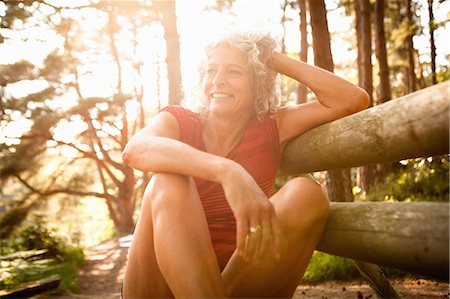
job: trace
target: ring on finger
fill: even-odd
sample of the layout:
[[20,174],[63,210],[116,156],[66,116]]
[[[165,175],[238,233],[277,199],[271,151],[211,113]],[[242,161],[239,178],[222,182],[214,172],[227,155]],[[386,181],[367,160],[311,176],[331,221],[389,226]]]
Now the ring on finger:
[[262,229],[260,225],[255,225],[257,226],[250,226],[249,231],[249,232],[253,234],[258,233],[260,233]]

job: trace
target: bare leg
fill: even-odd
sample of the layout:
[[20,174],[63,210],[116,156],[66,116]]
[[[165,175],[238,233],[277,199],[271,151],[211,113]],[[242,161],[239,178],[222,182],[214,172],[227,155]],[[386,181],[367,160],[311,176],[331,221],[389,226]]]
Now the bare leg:
[[191,178],[173,174],[156,174],[152,178],[145,195],[141,214],[130,251],[128,264],[124,282],[124,298],[165,298],[174,296],[178,298],[223,298],[227,296],[219,268],[212,245],[206,220],[200,200],[194,183]]
[[285,238],[282,242],[284,247],[281,258],[277,263],[269,262],[263,262],[259,264],[245,263],[235,252],[222,273],[230,297],[244,298],[291,298],[310,261],[313,252],[321,237],[327,219],[329,203],[327,198],[319,184],[309,178],[299,177],[290,181],[278,192],[271,198]]
[[132,242],[129,250],[127,264],[123,284],[123,298],[169,298],[173,297],[172,293],[160,271],[156,258],[154,250],[154,245],[151,203],[150,193],[151,195],[150,184],[149,184],[144,194],[140,214],[134,233]]

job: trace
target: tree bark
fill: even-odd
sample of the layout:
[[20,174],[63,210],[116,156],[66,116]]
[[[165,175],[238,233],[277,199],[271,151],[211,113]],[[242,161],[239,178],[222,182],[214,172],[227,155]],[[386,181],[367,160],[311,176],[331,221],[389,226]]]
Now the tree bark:
[[408,66],[407,70],[408,74],[408,94],[417,90],[417,79],[415,73],[415,68],[414,49],[413,42],[414,30],[415,26],[412,14],[411,0],[406,0],[406,9],[408,25],[408,34],[406,38],[407,51],[408,59]]
[[166,54],[167,52],[166,61],[168,74],[169,88],[169,105],[175,105],[180,103],[182,98],[180,60],[180,50],[179,35],[177,29],[177,22],[175,1],[155,1],[154,4],[157,9],[161,12],[162,16],[161,22],[164,28],[164,36],[166,43]]
[[281,44],[282,49],[281,50],[282,53],[286,53],[286,41],[285,43],[286,35],[286,11],[289,4],[289,2],[288,0],[284,0],[283,6],[282,7],[283,13],[281,18],[281,22],[283,30],[283,32]]
[[[299,27],[301,39],[300,50],[299,57],[302,62],[307,62],[308,54],[308,48],[307,34],[308,36],[307,29],[307,5],[306,0],[297,0],[299,7],[299,13],[300,25]],[[307,99],[307,89],[305,85],[299,82],[297,89],[297,102],[298,104],[302,103],[306,103]]]
[[360,87],[366,90],[370,97],[370,101],[369,106],[373,106],[373,87],[372,64],[371,56],[372,52],[372,45],[371,41],[372,37],[371,30],[371,25],[370,0],[355,0],[357,42],[358,56],[358,81]]
[[438,84],[346,117],[320,126],[309,131],[290,142],[284,149],[281,170],[287,175],[292,175],[339,168],[352,167],[383,162],[445,154],[449,153],[449,123],[448,119],[450,98],[448,91],[450,87],[450,80]]
[[387,58],[386,41],[384,21],[384,10],[385,0],[377,0],[375,6],[375,19],[376,33],[375,38],[376,52],[376,56],[378,61],[379,69],[378,75],[380,83],[379,84],[376,103],[379,104],[386,102],[390,100],[392,96],[391,94],[390,75],[389,67]]
[[433,9],[433,0],[428,0],[429,24],[430,44],[430,48],[431,54],[430,53],[431,62],[431,73],[432,85],[437,84],[436,69],[436,48],[434,40],[434,33],[435,27]]
[[330,38],[327,19],[326,15],[327,15],[325,4],[323,0],[318,0],[316,1],[309,1],[310,17],[312,29],[313,46],[314,56],[314,64],[318,66],[331,72],[333,72],[334,68],[334,64],[332,56]]
[[331,254],[382,265],[393,267],[414,273],[448,280],[449,270],[449,203],[413,202],[398,203],[376,202],[359,202],[357,203],[332,203],[328,220],[324,234],[318,246],[318,250]]

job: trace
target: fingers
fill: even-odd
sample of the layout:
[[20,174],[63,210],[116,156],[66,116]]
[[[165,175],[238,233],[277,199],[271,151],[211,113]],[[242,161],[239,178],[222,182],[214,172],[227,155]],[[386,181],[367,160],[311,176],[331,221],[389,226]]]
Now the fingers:
[[238,218],[237,225],[237,241],[236,248],[239,255],[245,260],[246,252],[246,248],[248,229],[248,222],[246,221],[239,221],[239,219]]
[[271,219],[268,217],[264,217],[261,221],[262,225],[262,229],[260,235],[261,235],[260,240],[259,246],[257,251],[255,257],[256,260],[260,260],[266,255],[269,250],[271,246],[272,240],[272,230]]
[[273,259],[278,260],[280,256],[281,234],[281,229],[275,214],[273,206],[270,204],[266,212],[259,215],[260,217],[250,221],[251,224],[247,226],[245,237],[243,238],[244,248],[241,255],[244,260],[248,262],[252,261],[257,262],[271,256]]
[[274,217],[273,217],[271,222],[272,230],[272,248],[271,246],[272,251],[271,253],[273,258],[277,260],[279,260],[281,256],[281,243],[282,231],[279,223],[277,219],[274,211],[273,210]]
[[246,244],[245,255],[244,260],[249,261],[254,261],[257,255],[257,253],[259,249],[261,241],[261,233],[262,229],[260,225],[255,222],[254,224],[249,227],[247,236],[246,237]]

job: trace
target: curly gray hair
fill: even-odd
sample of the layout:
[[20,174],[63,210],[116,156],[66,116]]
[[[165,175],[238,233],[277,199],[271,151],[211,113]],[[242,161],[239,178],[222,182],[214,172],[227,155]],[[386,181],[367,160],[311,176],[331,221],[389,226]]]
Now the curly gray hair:
[[[211,56],[214,49],[221,44],[227,44],[246,53],[248,58],[248,65],[252,71],[253,77],[255,97],[255,112],[258,118],[268,112],[275,112],[280,106],[279,94],[276,83],[277,73],[266,65],[278,43],[269,33],[258,32],[254,32],[233,32],[215,39],[206,46],[205,51],[206,57],[199,66],[200,79],[204,78],[205,72],[206,60]],[[208,106],[205,99],[202,96],[200,106],[200,111],[203,116],[208,112]]]

